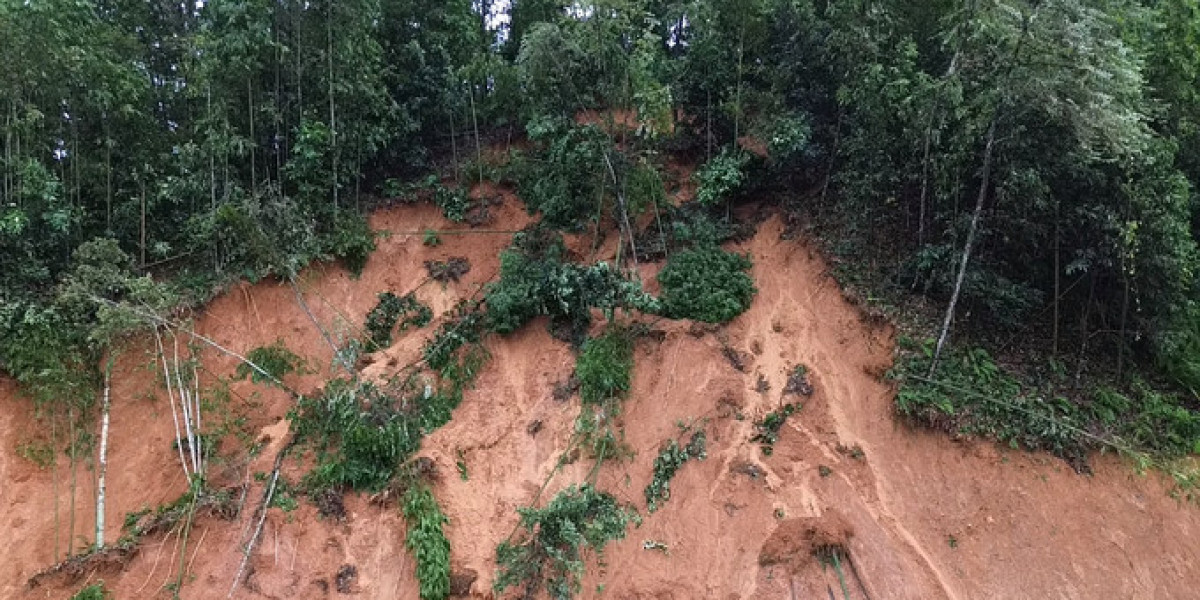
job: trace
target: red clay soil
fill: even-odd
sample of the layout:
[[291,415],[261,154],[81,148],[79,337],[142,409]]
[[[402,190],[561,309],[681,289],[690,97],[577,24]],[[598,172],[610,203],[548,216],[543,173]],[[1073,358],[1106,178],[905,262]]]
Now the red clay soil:
[[[683,322],[655,322],[662,335],[639,339],[633,391],[624,408],[625,441],[637,452],[630,460],[602,464],[597,486],[638,507],[645,521],[610,545],[602,561],[590,557],[581,597],[677,599],[794,598],[908,598],[1192,598],[1200,578],[1200,509],[1172,501],[1160,476],[1139,474],[1119,458],[1099,457],[1092,477],[1079,476],[1056,458],[909,430],[892,419],[892,389],[878,378],[892,361],[892,331],[861,317],[826,272],[826,265],[806,243],[780,240],[784,226],[777,216],[762,224],[756,236],[733,249],[752,254],[758,295],[749,311],[722,328],[699,328]],[[227,598],[265,485],[251,475],[268,471],[287,434],[288,395],[239,382],[226,416],[242,416],[264,449],[252,458],[231,438],[221,447],[226,458],[211,465],[215,486],[250,485],[241,516],[198,516],[184,545],[178,530],[146,537],[135,555],[77,577],[53,576],[31,590],[25,582],[53,562],[68,542],[64,460],[60,460],[57,492],[52,474],[19,455],[18,448],[41,435],[30,406],[11,382],[0,381],[0,497],[5,551],[0,564],[0,598],[65,598],[87,582],[102,579],[118,598],[167,598],[183,564],[181,598]],[[554,470],[570,437],[579,399],[554,400],[553,388],[572,372],[574,355],[538,321],[509,336],[487,340],[492,359],[449,423],[426,440],[421,453],[433,459],[440,475],[433,490],[448,516],[454,570],[476,574],[469,597],[492,598],[495,546],[514,530],[518,507],[546,501],[559,489],[584,480],[592,462],[584,459]],[[344,520],[322,518],[305,499],[292,513],[272,507],[236,598],[321,598],[338,596],[338,569],[351,564],[358,577],[342,580],[358,598],[417,598],[414,564],[404,549],[405,526],[395,503],[350,495]],[[311,313],[336,336],[354,335],[380,291],[413,292],[440,314],[493,278],[508,234],[445,235],[436,249],[422,245],[422,230],[455,230],[429,206],[401,206],[375,214],[372,225],[393,234],[382,239],[360,279],[333,265],[307,270],[299,289]],[[175,500],[186,488],[174,449],[171,416],[143,348],[125,351],[114,378],[107,539],[116,540],[125,513]],[[331,374],[329,347],[286,284],[265,282],[233,289],[210,304],[196,320],[196,329],[238,353],[282,339],[319,371],[289,382],[306,393]],[[656,513],[647,514],[642,490],[651,479],[652,462],[664,440],[681,435],[677,423],[702,423],[708,431],[708,459],[686,463],[671,482],[672,496]],[[368,376],[387,376],[415,359],[434,324],[403,334],[365,368]],[[783,403],[799,400],[804,406],[786,422],[770,457],[751,441],[754,421]],[[76,548],[93,538],[92,472],[81,467],[75,523]],[[502,195],[488,230],[515,230],[530,220],[510,193],[488,187],[476,196]],[[424,260],[466,256],[473,268],[459,283],[426,282]],[[814,394],[782,397],[791,367],[806,364]],[[837,569],[811,557],[828,541],[845,548]],[[233,360],[205,351],[206,369],[229,376]],[[283,474],[294,483],[303,466],[289,458]],[[742,354],[745,372],[733,368],[726,347]],[[650,279],[657,266],[643,265],[643,276]],[[60,525],[54,525],[56,495]]]

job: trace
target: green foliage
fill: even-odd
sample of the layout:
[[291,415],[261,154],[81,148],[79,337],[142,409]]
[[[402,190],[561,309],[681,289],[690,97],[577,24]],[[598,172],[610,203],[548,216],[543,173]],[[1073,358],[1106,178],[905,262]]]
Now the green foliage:
[[306,371],[305,361],[287,348],[283,340],[279,339],[273,345],[254,348],[247,353],[246,358],[264,371],[266,375],[254,369],[245,363],[239,363],[235,372],[237,379],[245,380],[248,376],[254,383],[273,383],[281,381],[287,375],[293,373],[302,373]]
[[724,251],[716,247],[705,247],[678,252],[673,255],[657,276],[662,288],[662,304],[666,315],[673,318],[684,318],[713,323],[728,322],[748,309],[756,291],[753,281],[745,271],[751,267],[751,261],[746,257]]
[[801,405],[797,403],[789,403],[784,405],[778,410],[770,412],[762,419],[754,423],[755,434],[750,438],[751,443],[760,443],[764,455],[770,456],[773,452],[773,445],[777,442],[779,432],[790,416],[801,409]]
[[657,312],[657,301],[644,292],[639,284],[626,278],[622,273],[607,263],[583,266],[561,261],[564,251],[560,237],[553,237],[550,241],[534,240],[538,233],[524,233],[514,238],[514,246],[501,254],[500,279],[487,289],[485,296],[489,327],[499,333],[508,333],[516,330],[535,317],[548,315],[554,320],[572,324],[577,329],[585,329],[591,318],[590,309],[599,309],[610,315],[618,308]]
[[515,586],[531,597],[543,586],[550,597],[559,600],[567,600],[579,591],[584,569],[584,550],[591,550],[601,555],[607,542],[624,538],[627,526],[637,516],[629,509],[623,508],[611,494],[596,491],[591,485],[564,489],[544,508],[519,508],[520,530],[515,537],[497,546],[497,562],[499,569],[493,589],[498,593]]
[[982,349],[953,353],[943,359],[934,380],[927,379],[929,343],[919,348],[910,341],[902,340],[907,351],[891,374],[902,382],[896,401],[899,414],[914,423],[955,434],[988,437],[1025,449],[1049,451],[1066,459],[1082,470],[1088,452],[1106,445],[1126,451],[1144,452],[1159,457],[1173,458],[1200,451],[1200,415],[1182,405],[1177,398],[1154,390],[1136,380],[1125,393],[1109,387],[1098,387],[1087,400],[1073,401],[1056,394],[1046,382],[1039,386],[1023,382],[999,365]]
[[422,433],[421,428],[413,417],[413,402],[394,396],[372,384],[338,379],[328,382],[321,396],[302,399],[292,421],[297,439],[313,445],[318,453],[318,466],[305,478],[309,488],[346,487],[357,490],[378,491],[384,488],[402,463],[418,449]]
[[357,213],[347,211],[340,213],[335,222],[334,228],[325,242],[325,250],[332,256],[339,259],[354,277],[359,277],[370,255],[375,249],[375,234],[370,228],[365,218]]
[[405,493],[403,500],[403,512],[408,525],[405,544],[417,563],[416,572],[419,583],[419,595],[422,600],[443,600],[450,595],[450,546],[442,527],[448,520],[441,511],[431,490],[423,484],[412,484]]
[[712,206],[728,200],[744,184],[746,177],[745,168],[749,161],[749,157],[745,152],[725,148],[717,155],[700,167],[696,172],[694,177],[698,185],[696,199],[702,206]]
[[530,139],[544,143],[546,150],[527,162],[527,172],[518,175],[519,194],[531,212],[540,212],[545,223],[550,226],[571,229],[580,229],[585,222],[596,219],[600,214],[600,205],[606,194],[611,194],[609,163],[617,153],[607,135],[595,126],[575,126],[559,119],[530,123]]
[[432,310],[418,301],[412,293],[399,297],[391,292],[379,293],[377,305],[368,313],[365,325],[366,335],[364,346],[365,352],[374,352],[391,345],[393,331],[398,323],[402,332],[409,327],[425,327],[432,319]]
[[87,585],[71,596],[70,600],[108,600],[112,598],[112,594],[106,589],[102,581],[96,583]]
[[610,400],[623,400],[630,390],[632,372],[634,365],[634,340],[632,334],[626,329],[618,327],[610,327],[602,336],[586,340],[578,357],[575,372],[580,382],[580,394],[584,403],[595,405],[602,404]]
[[456,223],[462,222],[471,206],[471,202],[465,189],[459,188],[449,188],[439,184],[434,190],[434,202],[442,211],[444,216],[449,220]]
[[477,306],[465,301],[457,305],[448,319],[446,319],[423,349],[423,358],[428,366],[435,371],[442,371],[452,364],[453,357],[458,350],[465,345],[479,342],[484,332],[484,322],[491,314],[482,312]]
[[706,458],[706,434],[704,430],[700,430],[693,433],[689,442],[681,448],[677,440],[671,439],[654,460],[652,481],[644,490],[647,503],[647,510],[651,513],[656,512],[660,506],[671,498],[670,482],[677,472],[688,460],[695,459],[702,460]]

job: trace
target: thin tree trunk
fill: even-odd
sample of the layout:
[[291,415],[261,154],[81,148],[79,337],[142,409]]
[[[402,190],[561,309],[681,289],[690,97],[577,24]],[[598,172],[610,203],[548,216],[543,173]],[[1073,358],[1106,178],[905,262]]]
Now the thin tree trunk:
[[333,20],[332,9],[333,3],[330,2],[327,17],[327,54],[329,74],[328,81],[329,107],[329,113],[331,140],[332,168],[332,180],[334,213],[336,218],[339,209],[338,184],[338,153],[334,87],[334,65],[332,43],[332,24]]
[[971,253],[986,199],[989,186],[994,152],[996,123],[998,116],[993,116],[988,130],[981,181],[976,203],[960,262],[953,292],[945,314],[941,331],[930,367],[928,377],[932,378],[935,374],[939,359],[948,337],[963,284]]
[[1058,203],[1056,199],[1055,206],[1054,273],[1053,329],[1052,338],[1052,356],[1057,357],[1059,348],[1060,307],[1061,293],[1061,269],[1060,262],[1061,258],[1060,247],[1060,232],[1061,228],[1060,223]]
[[461,185],[461,178],[460,173],[458,152],[457,147],[456,132],[453,107],[449,112],[449,121],[451,134],[452,154],[452,159],[456,184]]
[[210,192],[210,208],[215,213],[217,202],[217,189],[215,167],[215,154],[213,146],[212,133],[212,90],[211,83],[207,86],[206,99],[207,124],[208,144],[209,166]]
[[185,476],[185,480],[190,480],[190,475],[187,462],[183,453],[183,439],[179,423],[178,412],[176,409],[170,371],[165,352],[165,348],[158,330],[158,325],[155,323],[154,332],[157,347],[162,366],[165,386],[167,390],[169,403],[171,409],[175,433],[175,439],[179,460]]
[[1125,351],[1129,305],[1130,299],[1130,285],[1127,272],[1123,273],[1123,294],[1121,316],[1119,329],[1118,350],[1117,375],[1117,380],[1123,380],[1124,366],[1126,352]]
[[1090,337],[1088,324],[1090,319],[1090,310],[1094,300],[1096,281],[1094,275],[1089,275],[1090,280],[1089,287],[1089,295],[1081,313],[1080,332],[1081,336],[1079,354],[1077,360],[1075,378],[1075,385],[1077,389],[1080,385],[1080,382],[1084,368],[1088,344]]
[[51,448],[53,453],[52,472],[52,493],[54,498],[53,505],[54,537],[54,562],[58,564],[60,555],[59,547],[61,531],[60,518],[59,479],[57,424],[58,426],[58,411],[55,407],[51,413]]
[[474,86],[470,84],[470,98],[473,124],[477,153],[477,161],[479,180],[481,183],[484,179],[483,172],[483,166],[481,142],[474,96]]
[[143,271],[146,265],[146,214],[147,210],[146,201],[145,181],[139,181],[140,193],[140,266]]
[[112,232],[112,174],[112,147],[113,143],[111,139],[106,135],[105,143],[106,147],[106,188],[105,192],[106,212],[106,233]]
[[106,491],[107,454],[110,417],[110,401],[112,361],[110,356],[104,375],[104,382],[103,397],[101,409],[101,422],[100,445],[98,460],[98,470],[96,512],[96,525],[95,548],[100,551],[105,545],[104,538]]
[[70,558],[74,553],[75,504],[77,485],[77,470],[76,443],[78,438],[74,414],[74,406],[68,412],[70,441],[69,445],[70,461],[69,516],[67,546],[67,557]]
[[843,116],[843,108],[839,106],[835,127],[834,137],[822,187],[820,205],[824,206],[831,181],[832,174],[839,149],[842,128]]
[[247,95],[250,143],[250,158],[251,184],[252,194],[257,196],[256,152],[257,140],[255,134],[255,123],[252,81],[250,77],[247,77]]

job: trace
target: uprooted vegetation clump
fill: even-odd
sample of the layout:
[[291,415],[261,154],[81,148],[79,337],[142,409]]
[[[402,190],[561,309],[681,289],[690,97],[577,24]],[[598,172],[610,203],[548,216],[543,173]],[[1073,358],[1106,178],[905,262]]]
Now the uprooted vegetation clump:
[[365,325],[366,337],[364,348],[366,352],[372,352],[388,347],[391,343],[393,333],[397,326],[403,331],[410,327],[423,327],[429,323],[433,316],[430,308],[417,300],[413,294],[398,296],[390,291],[379,294],[376,306],[368,313]]
[[527,597],[536,597],[540,588],[544,588],[552,599],[567,600],[579,591],[584,567],[584,552],[589,550],[601,555],[608,542],[625,538],[627,525],[638,519],[635,511],[620,504],[612,495],[586,484],[579,487],[570,487],[558,493],[545,508],[518,508],[520,519],[518,531],[510,539],[498,545],[496,558],[499,570],[493,588],[498,594],[512,587],[519,587]]
[[773,454],[774,445],[778,440],[779,432],[790,416],[801,409],[801,405],[797,403],[789,403],[784,405],[777,410],[770,412],[761,419],[754,423],[755,434],[750,438],[750,442],[760,444],[764,455],[769,456]]
[[671,496],[670,482],[678,471],[689,460],[704,460],[707,456],[707,438],[705,430],[701,429],[693,432],[687,444],[681,447],[677,439],[669,440],[654,460],[652,481],[644,490],[648,512],[655,513]]

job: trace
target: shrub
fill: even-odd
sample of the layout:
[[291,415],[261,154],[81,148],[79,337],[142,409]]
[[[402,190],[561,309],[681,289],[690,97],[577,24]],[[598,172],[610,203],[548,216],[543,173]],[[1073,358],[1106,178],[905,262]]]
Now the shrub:
[[756,292],[752,279],[746,272],[752,265],[748,258],[710,246],[676,253],[668,261],[657,277],[662,287],[662,303],[666,316],[673,318],[685,318],[712,323],[722,323],[730,321],[748,308]]
[[423,357],[427,365],[435,371],[442,371],[451,364],[456,351],[466,344],[479,342],[482,337],[486,315],[480,311],[477,304],[473,305],[465,301],[457,305],[450,318],[445,321],[423,349]]
[[618,155],[610,140],[599,128],[592,126],[573,126],[556,121],[544,127],[534,127],[530,138],[546,142],[546,148],[537,159],[529,161],[519,179],[519,191],[530,212],[540,212],[545,223],[555,227],[570,229],[580,229],[583,223],[599,216],[596,207],[606,189],[610,176],[607,170],[606,156]]
[[559,600],[566,600],[579,591],[584,568],[583,553],[588,548],[601,555],[608,541],[624,539],[628,522],[636,519],[636,513],[621,506],[611,494],[596,491],[590,484],[577,488],[573,486],[559,493],[545,509],[519,508],[520,530],[514,539],[502,543],[496,548],[499,570],[493,589],[498,593],[514,586],[522,587],[527,597],[533,597],[543,584],[550,597]]
[[471,202],[466,191],[461,188],[450,188],[437,184],[434,189],[434,202],[442,211],[444,216],[449,220],[456,223],[462,222],[471,206]]
[[726,200],[741,187],[745,180],[744,168],[749,161],[749,156],[742,151],[725,148],[718,155],[713,157],[696,171],[694,177],[698,185],[696,200],[706,206],[711,206]]
[[577,361],[576,374],[579,380],[581,397],[585,404],[600,404],[611,399],[616,400],[624,399],[630,390],[632,371],[634,366],[633,345],[634,339],[628,330],[617,327],[611,327],[602,336],[588,340],[584,345]]
[[585,266],[562,262],[561,238],[543,238],[527,236],[514,239],[514,246],[501,254],[500,278],[485,293],[489,327],[499,333],[508,333],[516,330],[535,317],[548,316],[557,321],[570,323],[577,329],[585,329],[591,318],[590,308],[598,308],[610,314],[618,308],[636,309],[645,312],[658,312],[658,302],[642,290],[640,284],[630,280],[606,262]]
[[670,482],[680,468],[690,459],[697,459],[702,460],[706,458],[706,432],[701,430],[693,433],[687,445],[682,447],[672,438],[655,459],[653,465],[653,477],[651,483],[646,487],[644,492],[647,503],[647,509],[651,514],[670,498]]
[[329,382],[320,397],[302,399],[293,420],[297,439],[314,445],[318,453],[318,465],[306,478],[310,488],[347,487],[357,490],[378,491],[385,487],[401,464],[420,446],[421,429],[409,416],[410,411],[399,399],[368,383],[356,383],[340,379]]
[[306,371],[305,361],[286,347],[281,338],[271,345],[252,349],[246,354],[247,359],[266,372],[267,376],[254,369],[245,363],[239,363],[235,372],[237,379],[244,380],[248,377],[255,383],[269,382],[274,383],[282,380],[284,376],[293,373]]
[[361,273],[370,255],[375,249],[375,235],[362,215],[349,211],[342,211],[335,220],[334,229],[324,238],[324,250],[331,256],[340,260],[353,277],[357,278]]
[[70,598],[70,600],[107,600],[113,597],[106,589],[102,581],[97,583],[88,585],[81,589]]
[[444,600],[450,594],[450,546],[442,527],[448,520],[441,511],[431,490],[426,485],[414,484],[409,487],[404,496],[403,512],[408,524],[406,546],[416,561],[416,573],[419,584],[419,595],[422,600]]

